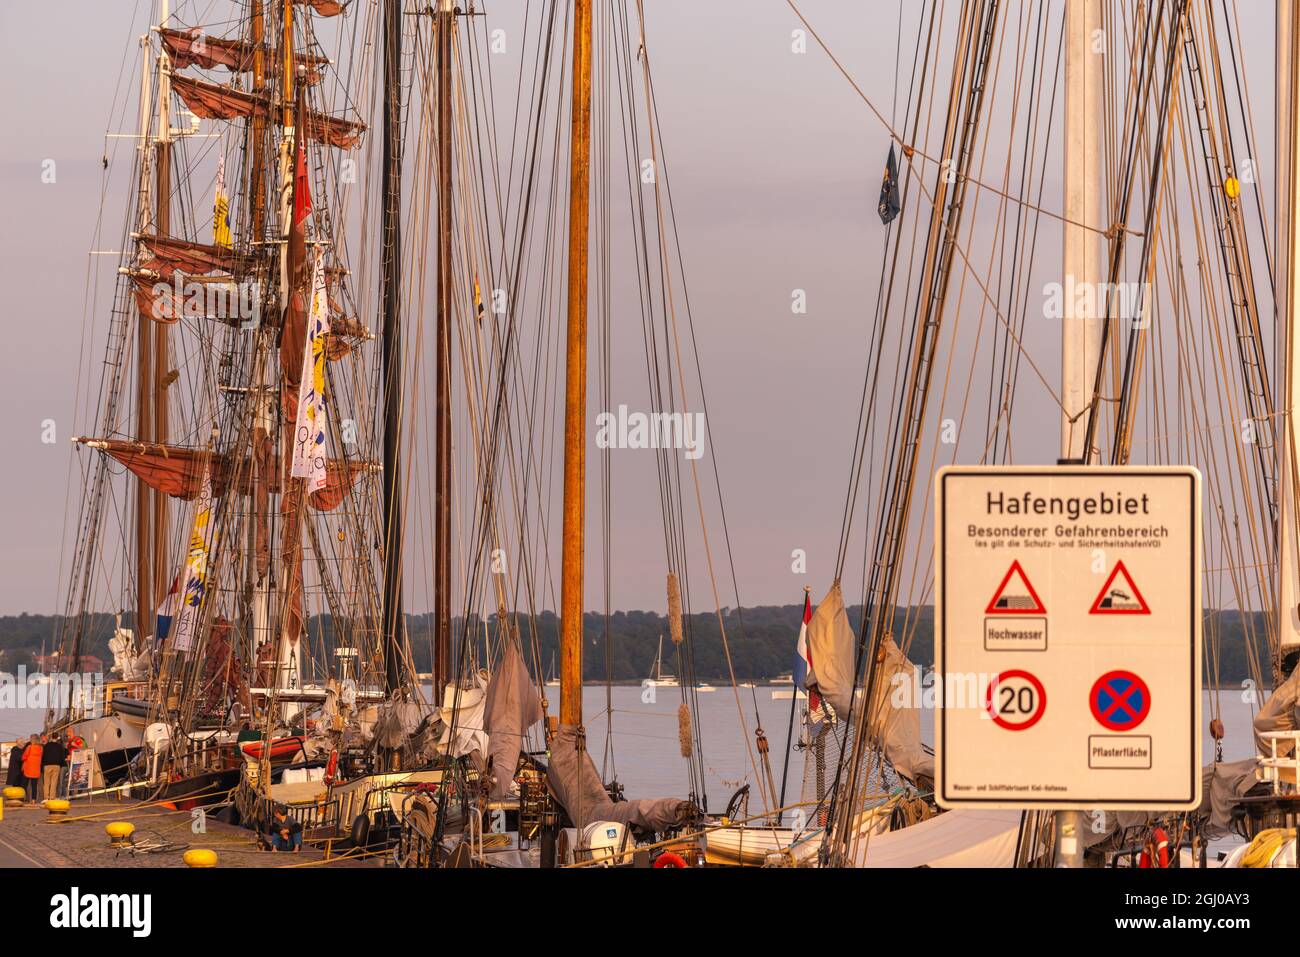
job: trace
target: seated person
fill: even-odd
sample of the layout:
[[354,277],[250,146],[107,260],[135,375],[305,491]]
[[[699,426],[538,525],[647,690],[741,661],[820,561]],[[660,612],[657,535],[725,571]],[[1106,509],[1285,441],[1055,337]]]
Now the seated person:
[[269,846],[272,851],[296,852],[300,851],[302,844],[302,826],[300,822],[289,817],[286,808],[282,805],[277,804],[274,809],[270,832],[263,836],[263,843]]

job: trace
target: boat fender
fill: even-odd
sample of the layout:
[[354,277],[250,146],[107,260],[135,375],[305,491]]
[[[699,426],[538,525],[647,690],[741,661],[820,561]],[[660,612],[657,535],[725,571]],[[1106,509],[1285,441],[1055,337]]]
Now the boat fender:
[[668,851],[658,856],[654,862],[653,868],[685,868],[688,866],[684,858],[674,852]]
[[370,828],[370,821],[367,814],[361,813],[353,822],[350,835],[353,846],[361,848],[366,848],[369,844]]
[[337,772],[339,758],[339,754],[337,748],[331,750],[324,773],[323,780],[326,785],[333,785]]

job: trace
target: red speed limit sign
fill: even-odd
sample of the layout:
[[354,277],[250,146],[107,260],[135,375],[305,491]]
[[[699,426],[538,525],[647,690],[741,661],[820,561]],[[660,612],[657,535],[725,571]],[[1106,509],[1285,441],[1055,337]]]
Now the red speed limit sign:
[[1046,708],[1046,694],[1042,683],[1032,674],[1023,670],[1010,670],[1001,673],[988,684],[985,695],[985,708],[988,715],[999,727],[1012,731],[1020,731],[1030,728],[1042,718]]

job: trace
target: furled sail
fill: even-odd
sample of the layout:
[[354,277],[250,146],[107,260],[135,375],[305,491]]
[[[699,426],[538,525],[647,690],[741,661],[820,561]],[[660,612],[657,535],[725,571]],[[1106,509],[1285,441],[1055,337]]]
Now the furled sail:
[[488,685],[485,707],[485,726],[489,736],[488,752],[491,780],[488,800],[502,800],[507,796],[527,731],[545,716],[539,696],[515,641],[506,639],[500,662]]
[[[205,451],[176,445],[161,445],[120,440],[102,440],[80,437],[74,441],[105,452],[154,489],[175,498],[191,501],[198,495],[202,485]],[[338,506],[363,473],[380,471],[379,463],[331,459],[327,463],[327,482],[325,487],[309,497],[310,504],[319,511],[329,511]],[[225,454],[212,454],[212,491],[218,498],[234,487],[242,494],[255,494],[254,472],[247,457],[234,458]],[[270,477],[274,479],[282,473],[272,450]],[[279,479],[269,482],[266,491],[273,494],[280,491]]]
[[293,0],[296,4],[310,6],[319,16],[330,17],[336,16],[342,12],[346,5],[346,0]]
[[[194,114],[202,118],[230,120],[256,116],[269,117],[270,103],[266,96],[178,74],[172,77],[172,87]],[[363,123],[312,111],[304,111],[301,125],[307,140],[349,150],[358,143],[366,128]]]
[[137,237],[150,257],[143,262],[142,269],[156,274],[161,278],[170,280],[176,272],[193,274],[232,273],[241,262],[230,250],[214,245],[198,243],[166,236],[145,234]]
[[171,87],[182,99],[191,112],[204,119],[218,119],[229,120],[268,114],[268,101],[265,96],[178,74],[171,77]]
[[[919,708],[901,706],[894,699],[893,691],[900,686],[913,688],[915,665],[905,656],[891,637],[886,636],[877,651],[877,670],[870,716],[871,737],[899,773],[914,781],[924,778],[934,780],[934,762],[921,743]],[[808,679],[839,716],[847,716],[854,693],[854,637],[843,601],[840,583],[836,581],[815,611],[808,628],[808,644],[815,670]]]
[[814,687],[827,700],[838,715],[848,715],[854,688],[854,636],[845,611],[840,582],[836,580],[827,594],[817,606],[807,628],[807,642],[813,666],[808,673],[805,684],[810,688]]
[[[159,28],[160,39],[167,49],[175,69],[197,66],[203,69],[223,67],[233,72],[245,72],[253,69],[255,55],[258,51],[257,46],[248,41],[207,36],[199,26],[188,30]],[[328,60],[311,54],[295,54],[295,60],[301,70],[298,76],[310,85],[320,80],[320,67]]]
[[548,782],[557,799],[577,828],[599,821],[610,821],[655,832],[662,831],[689,823],[696,811],[689,801],[673,798],[642,799],[613,802],[605,790],[588,752],[578,748],[578,735],[575,726],[561,724],[551,746]]

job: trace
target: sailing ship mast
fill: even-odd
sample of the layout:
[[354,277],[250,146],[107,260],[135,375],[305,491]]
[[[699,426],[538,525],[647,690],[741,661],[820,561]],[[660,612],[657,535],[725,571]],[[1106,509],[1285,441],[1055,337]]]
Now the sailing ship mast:
[[[134,532],[136,555],[136,639],[138,643],[155,633],[155,612],[166,578],[168,523],[167,494],[152,488],[142,477],[135,482]],[[139,322],[137,330],[137,440],[143,443],[166,444],[168,437],[168,413],[164,381],[168,359],[168,335],[165,323]],[[153,143],[154,181],[152,218],[154,235],[170,235],[171,153],[170,104],[170,61],[165,45],[161,45],[157,63],[156,132]],[[159,28],[165,28],[170,18],[170,0],[161,0]],[[147,142],[142,149],[148,153]]]
[[1080,298],[1069,291],[1086,283],[1098,288],[1106,281],[1107,255],[1105,235],[1096,231],[1107,224],[1103,161],[1104,140],[1104,58],[1092,51],[1093,38],[1102,30],[1101,0],[1067,0],[1065,16],[1065,53],[1064,226],[1063,283],[1066,291],[1062,340],[1062,412],[1060,442],[1061,460],[1089,465],[1094,459],[1093,449],[1086,448],[1086,415],[1092,400],[1093,375],[1097,367],[1103,321],[1096,308],[1097,295],[1083,298],[1094,307],[1086,315],[1077,310]]
[[[1094,464],[1095,450],[1089,447],[1088,410],[1092,407],[1094,376],[1099,361],[1104,319],[1096,309],[1100,293],[1079,298],[1072,290],[1089,286],[1100,291],[1107,275],[1106,237],[1098,231],[1108,222],[1104,187],[1103,151],[1105,143],[1104,102],[1104,59],[1091,48],[1102,29],[1101,0],[1067,0],[1065,15],[1065,99],[1063,264],[1064,314],[1062,330],[1062,411],[1060,441],[1061,464]],[[1082,811],[1060,811],[1056,818],[1057,865],[1083,866]],[[1080,300],[1087,304],[1086,311],[1079,308]]]
[[437,89],[438,194],[437,205],[438,229],[438,260],[436,276],[437,317],[436,336],[436,387],[435,570],[435,627],[433,663],[435,700],[440,700],[450,672],[451,588],[450,572],[452,559],[450,506],[451,488],[451,371],[450,355],[452,292],[452,111],[451,56],[456,13],[452,0],[440,0],[436,20],[438,80]]
[[560,724],[580,728],[582,724],[583,585],[586,425],[588,239],[591,101],[591,0],[575,0],[571,123],[569,239],[568,258],[565,421],[560,637],[561,665]]
[[401,439],[403,388],[403,355],[400,313],[401,255],[401,192],[402,158],[401,103],[402,0],[385,0],[383,12],[384,60],[384,107],[382,157],[383,204],[382,215],[382,335],[381,374],[384,392],[383,503],[384,548],[382,636],[386,692],[391,695],[400,685],[398,652],[403,631],[402,569],[403,551],[403,490],[401,482]]
[[1300,569],[1297,500],[1297,455],[1300,431],[1295,412],[1300,406],[1300,380],[1296,366],[1300,344],[1300,278],[1296,271],[1300,261],[1300,231],[1295,206],[1300,179],[1300,126],[1296,113],[1300,98],[1300,58],[1295,47],[1300,34],[1300,8],[1288,0],[1278,0],[1276,7],[1277,51],[1277,142],[1278,198],[1276,208],[1278,236],[1279,274],[1285,276],[1285,298],[1277,296],[1283,335],[1283,416],[1280,448],[1277,619],[1277,640],[1276,679],[1281,680],[1281,663],[1290,653],[1300,649]]

